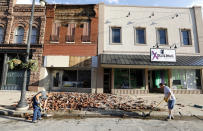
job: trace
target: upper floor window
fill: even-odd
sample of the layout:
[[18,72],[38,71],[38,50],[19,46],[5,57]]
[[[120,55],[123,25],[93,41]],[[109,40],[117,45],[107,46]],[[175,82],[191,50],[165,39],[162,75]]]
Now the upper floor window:
[[191,42],[191,37],[190,30],[182,29],[181,32],[181,43],[184,45],[192,45]]
[[50,37],[50,41],[54,42],[58,42],[59,40],[59,35],[60,23],[53,23],[52,28],[52,33]]
[[146,44],[146,32],[145,28],[136,28],[136,43],[141,44]]
[[112,41],[110,42],[115,43],[121,43],[121,27],[112,27],[111,30],[112,40],[111,38]]
[[24,33],[24,28],[19,26],[19,27],[16,28],[15,32],[15,36],[14,43],[18,44],[23,43]]
[[158,44],[161,44],[166,45],[167,43],[167,29],[157,29],[157,40]]
[[75,26],[76,28],[75,23],[71,23],[69,24],[68,25],[67,31],[66,42],[74,42],[75,40]]
[[84,24],[83,22],[83,29],[82,42],[90,42],[90,31],[91,27],[90,29],[90,23],[89,22],[85,22]]
[[1,45],[4,41],[4,28],[2,27],[0,27],[0,43]]
[[31,44],[36,44],[38,39],[38,29],[34,27],[32,29]]

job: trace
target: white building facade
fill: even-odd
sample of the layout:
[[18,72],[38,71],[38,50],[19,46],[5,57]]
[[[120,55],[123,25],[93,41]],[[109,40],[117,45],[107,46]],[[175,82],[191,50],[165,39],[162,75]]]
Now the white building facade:
[[[177,93],[201,93],[202,89],[203,47],[203,41],[201,37],[203,33],[200,28],[203,28],[202,20],[201,7],[184,8],[164,7],[149,7],[127,6],[114,6],[101,3],[99,6],[99,45],[98,43],[99,64],[97,82],[97,92],[111,93],[116,94],[132,94],[141,93],[160,92],[159,83],[164,83],[172,88]],[[169,56],[166,51],[173,52],[174,62],[166,59],[158,60],[162,55]],[[156,52],[154,55],[155,50],[162,54],[156,57]],[[157,61],[152,60],[157,58]]]

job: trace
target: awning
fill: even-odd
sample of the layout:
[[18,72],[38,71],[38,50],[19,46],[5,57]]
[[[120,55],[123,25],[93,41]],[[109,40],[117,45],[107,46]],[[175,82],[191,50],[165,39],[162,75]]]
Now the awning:
[[154,67],[152,66],[159,67],[170,67],[168,66],[177,67],[191,67],[191,65],[194,69],[195,67],[199,68],[203,68],[203,56],[176,56],[176,62],[151,62],[150,57],[150,55],[133,55],[115,54],[101,54],[101,64],[103,67],[109,65],[114,65],[137,66],[141,66],[139,67],[147,66]]

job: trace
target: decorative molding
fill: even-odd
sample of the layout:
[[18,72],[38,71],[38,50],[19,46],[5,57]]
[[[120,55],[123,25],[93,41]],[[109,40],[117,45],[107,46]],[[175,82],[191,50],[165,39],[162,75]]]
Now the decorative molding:
[[93,7],[88,7],[90,8],[68,8],[62,9],[64,8],[59,9],[61,8],[56,9],[55,14],[55,19],[58,20],[67,20],[71,18],[74,19],[89,19],[91,17],[95,17],[95,13],[96,14]]
[[[15,6],[14,8],[14,12],[31,12],[31,5],[30,7],[20,6]],[[35,12],[44,12],[45,10],[45,8],[43,7],[35,7]]]
[[0,12],[7,12],[8,10],[8,6],[1,6],[0,4],[1,9],[0,7]]

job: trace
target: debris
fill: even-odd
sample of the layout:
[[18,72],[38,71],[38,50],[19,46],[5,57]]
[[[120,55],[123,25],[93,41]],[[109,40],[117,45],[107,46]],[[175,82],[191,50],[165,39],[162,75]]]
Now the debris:
[[[81,110],[85,109],[86,110],[94,108],[109,110],[113,110],[111,109],[117,110],[117,109],[126,111],[145,110],[150,110],[154,108],[153,105],[147,105],[143,104],[146,102],[144,100],[140,98],[134,99],[131,97],[127,96],[123,96],[108,94],[98,94],[78,93],[71,93],[59,92],[57,93],[53,92],[55,93],[50,93],[50,97],[48,98],[47,105],[47,111],[56,111],[68,109],[75,110]],[[29,108],[30,109],[32,109],[32,97],[30,98],[28,98]]]
[[185,107],[185,106],[179,103],[177,104],[175,104],[181,107]]
[[195,103],[194,107],[203,109],[203,106],[197,105]]

